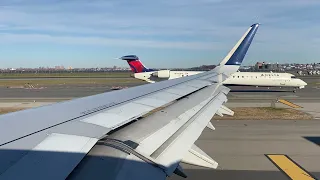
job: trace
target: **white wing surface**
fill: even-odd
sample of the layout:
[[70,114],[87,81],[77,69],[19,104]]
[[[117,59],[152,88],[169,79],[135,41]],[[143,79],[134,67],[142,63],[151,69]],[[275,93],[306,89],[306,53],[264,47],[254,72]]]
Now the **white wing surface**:
[[218,164],[194,144],[205,127],[214,128],[210,122],[211,118],[215,113],[222,114],[234,114],[231,110],[222,105],[228,100],[226,96],[229,90],[221,84],[230,74],[237,71],[250,45],[259,25],[254,23],[247,31],[223,61],[214,70],[191,76],[105,93],[8,114],[0,116],[0,179],[152,179],[164,179],[174,173],[185,176],[178,163],[183,162],[210,168],[216,168]]

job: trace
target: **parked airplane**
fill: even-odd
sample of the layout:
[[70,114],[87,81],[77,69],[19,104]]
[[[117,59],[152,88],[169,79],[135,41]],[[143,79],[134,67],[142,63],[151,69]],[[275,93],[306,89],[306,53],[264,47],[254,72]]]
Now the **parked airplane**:
[[[228,78],[223,82],[224,85],[229,86],[254,86],[277,87],[293,87],[295,93],[297,88],[302,89],[308,84],[300,79],[296,78],[293,74],[287,73],[260,72],[235,72]],[[129,55],[119,58],[127,61],[133,73],[135,78],[143,80],[152,83],[163,80],[179,78],[197,74],[205,72],[203,71],[182,71],[160,70],[155,70],[145,67],[136,55]]]
[[[119,180],[130,179],[164,179],[174,173],[184,177],[186,176],[179,163],[183,162],[209,168],[216,168],[219,164],[194,144],[203,131],[205,127],[215,130],[210,121],[214,114],[222,115],[224,114],[233,115],[233,111],[223,105],[227,100],[227,93],[231,90],[221,84],[231,74],[238,70],[260,24],[253,24],[245,33],[234,47],[215,69],[192,76],[184,77],[100,94],[7,114],[0,116],[0,179],[30,179],[34,180],[81,179],[115,179]],[[155,111],[161,107],[161,111]]]

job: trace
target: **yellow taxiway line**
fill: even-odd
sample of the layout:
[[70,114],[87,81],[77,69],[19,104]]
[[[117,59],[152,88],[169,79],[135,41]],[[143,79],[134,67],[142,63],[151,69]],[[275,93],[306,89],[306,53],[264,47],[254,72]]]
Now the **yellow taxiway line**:
[[284,104],[293,108],[302,108],[302,107],[298,105],[283,99],[279,99],[278,102],[280,102]]
[[286,155],[280,154],[270,154],[266,155],[269,160],[272,161],[275,166],[276,166],[291,179],[294,180],[317,180],[312,175],[300,166],[290,158]]

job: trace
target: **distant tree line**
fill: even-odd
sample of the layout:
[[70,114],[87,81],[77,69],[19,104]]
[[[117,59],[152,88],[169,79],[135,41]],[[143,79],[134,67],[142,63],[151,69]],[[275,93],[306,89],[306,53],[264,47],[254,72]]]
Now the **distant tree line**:
[[29,73],[38,74],[36,73],[51,74],[68,73],[93,73],[110,72],[128,72],[131,70],[114,70],[98,69],[100,70],[94,69],[80,69],[64,70],[46,69],[25,69],[21,70],[19,69],[17,70],[0,70],[0,73],[11,74],[24,74],[22,73],[31,74]]

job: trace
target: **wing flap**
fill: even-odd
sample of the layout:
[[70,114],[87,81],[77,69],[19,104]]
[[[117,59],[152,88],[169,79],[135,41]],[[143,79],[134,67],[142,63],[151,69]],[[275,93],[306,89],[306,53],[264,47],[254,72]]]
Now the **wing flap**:
[[126,104],[106,111],[89,117],[82,120],[80,121],[84,122],[102,126],[107,128],[110,129],[114,129],[126,123],[143,115],[156,108],[154,107],[153,107],[132,102]]
[[199,89],[191,86],[183,85],[179,85],[181,86],[171,88],[165,91],[166,92],[172,93],[173,94],[177,94],[181,96],[184,96],[188,94],[197,90]]
[[168,103],[175,100],[176,98],[177,100],[180,96],[181,95],[174,94],[167,92],[158,92],[154,94],[148,96],[147,98],[150,98],[158,100],[162,100],[166,102],[167,103]]
[[1,179],[46,179],[50,180],[59,179],[66,179],[69,174],[77,165],[96,143],[98,139],[80,136],[69,135],[63,134],[51,134],[40,143],[27,154],[16,163],[8,169],[1,175]]
[[157,99],[150,97],[146,97],[135,101],[133,102],[135,103],[141,104],[145,105],[155,107],[155,108],[160,107],[175,99],[174,97],[173,99],[168,101],[167,99],[167,101],[162,99]]
[[197,80],[188,81],[190,82],[185,83],[186,85],[194,87],[199,88],[199,89],[204,87],[210,85],[211,83],[205,80],[195,79]]
[[166,171],[168,175],[171,175],[176,168],[183,157],[191,147],[193,144],[199,137],[204,129],[215,113],[226,100],[226,96],[220,93],[215,96],[210,98],[208,102],[203,102],[205,105],[197,114],[196,116],[192,118],[177,131],[174,135],[170,137],[169,142],[162,144],[166,147],[160,147],[161,152],[158,152],[159,156],[153,158],[155,158],[157,162],[167,168]]
[[[191,118],[205,106],[205,102],[209,101],[207,98],[205,101],[186,110],[181,114],[174,116],[170,120],[166,125],[147,137],[142,141],[141,140],[140,145],[138,148],[140,151],[150,156],[163,144],[164,144],[167,139],[168,139],[177,131]],[[218,85],[213,85],[209,90],[214,89]],[[158,139],[155,142],[154,139]],[[167,116],[166,118],[171,118]]]
[[[162,166],[167,168],[166,170],[168,175],[171,175],[175,170],[185,153],[187,153],[195,141],[200,135],[204,128],[210,124],[210,120],[224,102],[227,100],[224,91],[228,91],[229,89],[218,85],[220,84],[213,84],[210,88],[212,95],[198,104],[174,118],[170,122],[160,129],[152,134],[148,136],[140,142],[136,150],[148,156],[153,159]],[[195,95],[194,97],[187,98],[192,102],[192,99],[199,98]],[[212,163],[211,167],[215,166],[212,159],[211,163]],[[198,94],[204,94],[201,90]]]

